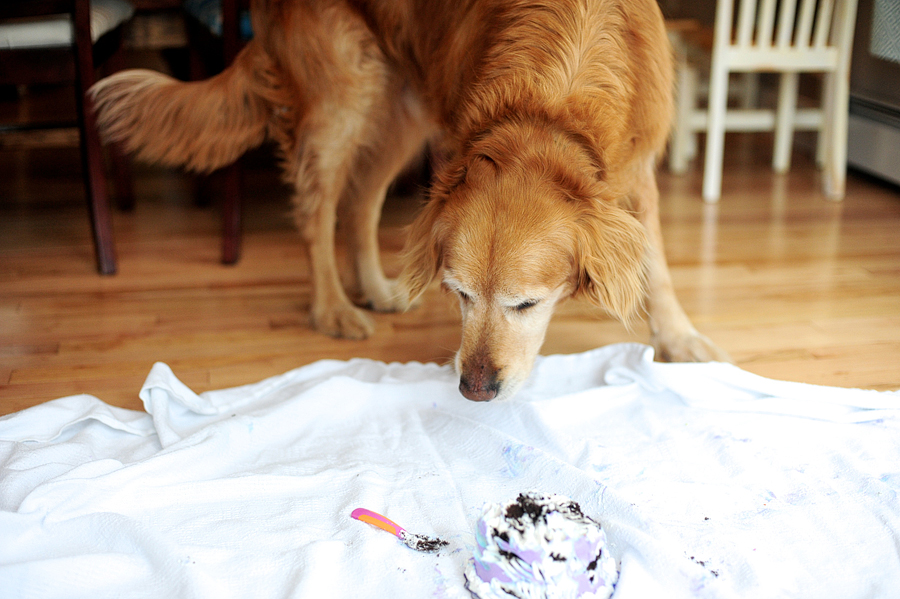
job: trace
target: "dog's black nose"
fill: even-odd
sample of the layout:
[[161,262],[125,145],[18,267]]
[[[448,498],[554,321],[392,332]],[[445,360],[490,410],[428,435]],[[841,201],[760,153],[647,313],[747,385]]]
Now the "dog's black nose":
[[500,383],[495,376],[486,377],[478,376],[471,378],[462,375],[460,380],[459,389],[462,395],[468,399],[474,401],[489,401],[493,399],[498,395],[500,388]]

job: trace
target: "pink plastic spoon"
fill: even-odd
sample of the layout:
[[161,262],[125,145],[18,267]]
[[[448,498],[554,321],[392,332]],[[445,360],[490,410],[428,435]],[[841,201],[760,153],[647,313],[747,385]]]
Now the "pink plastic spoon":
[[449,543],[440,539],[411,533],[389,519],[379,514],[364,508],[356,508],[351,514],[352,518],[371,524],[395,535],[405,544],[409,547],[415,550],[425,552],[436,552]]

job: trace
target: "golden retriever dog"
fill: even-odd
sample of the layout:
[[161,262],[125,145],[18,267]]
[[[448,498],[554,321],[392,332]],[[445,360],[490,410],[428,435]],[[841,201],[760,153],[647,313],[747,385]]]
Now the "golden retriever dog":
[[[360,305],[378,311],[404,310],[437,278],[460,299],[463,341],[455,359],[462,395],[476,401],[510,397],[528,377],[556,304],[569,297],[584,297],[626,323],[645,309],[659,359],[695,362],[728,357],[695,330],[676,299],[665,260],[659,222],[655,166],[666,142],[672,110],[672,63],[663,20],[654,0],[256,0],[250,5],[255,36],[228,69],[207,81],[185,83],[145,69],[124,71],[99,82],[91,92],[105,138],[121,142],[141,159],[203,172],[223,167],[268,138],[278,144],[285,180],[294,186],[294,216],[309,255],[313,293],[310,319],[317,330],[334,336],[363,339],[373,331],[371,321],[349,298],[361,296]],[[394,177],[428,142],[440,157],[425,207],[410,228],[399,282],[386,278],[380,264],[377,229],[385,193]],[[348,228],[353,269],[350,293],[343,288],[334,253],[336,221]]]

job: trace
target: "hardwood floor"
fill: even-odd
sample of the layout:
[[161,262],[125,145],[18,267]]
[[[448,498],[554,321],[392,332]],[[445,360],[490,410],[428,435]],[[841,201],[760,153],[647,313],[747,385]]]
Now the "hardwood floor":
[[[68,394],[89,393],[117,406],[142,409],[137,394],[153,362],[164,361],[196,392],[254,382],[323,358],[447,362],[459,343],[459,321],[454,302],[433,287],[420,307],[404,314],[374,315],[378,333],[366,341],[333,340],[308,329],[309,282],[306,261],[288,216],[287,194],[265,154],[252,159],[245,175],[245,231],[243,259],[234,267],[219,264],[219,212],[216,205],[205,209],[195,205],[191,178],[159,168],[136,167],[136,210],[114,216],[120,274],[106,278],[96,274],[75,147],[35,149],[0,149],[0,415]],[[829,203],[819,192],[818,173],[807,157],[797,152],[790,174],[776,177],[768,168],[771,152],[766,135],[729,135],[722,202],[716,207],[701,203],[699,169],[679,178],[660,172],[667,251],[679,297],[698,328],[727,350],[741,368],[768,377],[819,384],[887,390],[900,388],[900,191],[851,173],[844,203]],[[614,342],[648,340],[645,324],[630,331],[581,304],[569,302],[554,317],[543,350],[544,354],[578,352]],[[419,203],[416,197],[392,197],[387,204],[381,233],[387,271],[396,274],[403,229]]]

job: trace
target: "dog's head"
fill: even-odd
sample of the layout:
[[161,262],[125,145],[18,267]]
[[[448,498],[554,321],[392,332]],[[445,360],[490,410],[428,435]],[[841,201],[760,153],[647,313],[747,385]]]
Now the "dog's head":
[[460,393],[477,402],[513,396],[528,377],[557,303],[571,296],[581,295],[623,321],[631,318],[642,302],[644,281],[645,232],[634,217],[612,203],[587,196],[547,168],[503,165],[486,156],[475,156],[456,165],[454,173],[444,178],[411,228],[405,254],[405,268],[401,278],[412,301],[442,272],[442,287],[458,296],[462,315],[462,341],[454,363],[460,378]]

